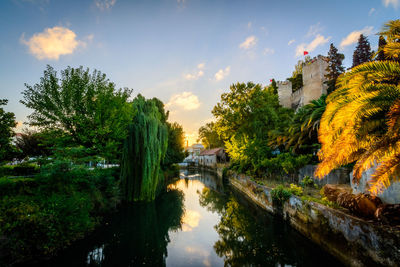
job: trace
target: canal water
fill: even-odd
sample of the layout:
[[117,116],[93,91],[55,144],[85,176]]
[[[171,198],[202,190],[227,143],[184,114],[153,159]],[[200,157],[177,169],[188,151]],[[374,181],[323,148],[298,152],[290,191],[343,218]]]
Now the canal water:
[[107,218],[105,224],[84,240],[79,241],[56,257],[49,261],[40,263],[39,266],[337,266],[341,265],[336,259],[306,239],[280,219],[260,211],[226,186],[213,174],[206,172],[181,172],[180,178],[169,185],[167,192],[161,195],[153,204],[136,204],[121,208],[120,211]]

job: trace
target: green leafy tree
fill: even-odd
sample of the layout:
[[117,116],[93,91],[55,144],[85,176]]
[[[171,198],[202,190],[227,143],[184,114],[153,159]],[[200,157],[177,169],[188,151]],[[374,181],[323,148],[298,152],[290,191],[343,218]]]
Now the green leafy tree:
[[45,134],[29,129],[26,129],[16,137],[16,147],[19,151],[18,155],[20,158],[33,157],[43,156],[51,154],[51,148],[46,145]]
[[130,202],[135,201],[153,201],[160,191],[164,183],[164,177],[161,171],[161,164],[165,156],[168,145],[168,129],[163,117],[164,115],[160,110],[156,99],[146,100],[143,96],[138,95],[133,102],[133,106],[136,112],[132,122],[129,127],[129,133],[127,138],[124,143],[121,167],[121,183],[122,193],[125,200]]
[[25,84],[27,89],[23,92],[23,99],[21,103],[34,111],[28,116],[30,125],[49,130],[53,130],[65,133],[72,143],[92,149],[96,153],[111,160],[119,157],[122,144],[127,134],[127,127],[133,116],[133,110],[128,100],[132,92],[128,88],[115,90],[115,84],[109,81],[104,74],[96,70],[90,73],[88,69],[69,67],[62,71],[60,77],[51,66],[47,66],[43,76],[38,83],[33,86]]
[[353,61],[352,68],[361,64],[367,62],[371,61],[372,55],[370,44],[367,38],[362,34],[361,34],[358,40],[358,43],[355,50],[353,54]]
[[278,87],[276,82],[275,79],[272,79],[271,83],[268,88],[268,90],[272,93],[277,95],[278,93]]
[[224,143],[222,139],[220,137],[216,129],[215,124],[214,122],[211,122],[199,128],[198,133],[199,138],[198,141],[202,141],[201,142],[207,149],[220,147],[224,147]]
[[217,120],[215,126],[218,133],[225,141],[225,145],[232,161],[239,163],[245,168],[248,168],[265,158],[272,155],[270,147],[268,145],[268,132],[276,127],[279,119],[276,110],[279,106],[278,97],[260,85],[250,82],[246,83],[239,83],[231,85],[229,92],[221,95],[221,101],[213,108],[212,112]]
[[185,157],[184,148],[184,142],[185,138],[184,133],[182,126],[177,123],[176,122],[172,123],[167,122],[168,132],[168,146],[165,157],[163,161],[163,166],[164,168],[168,168],[171,164],[182,162]]
[[328,90],[327,88],[328,93],[329,93],[335,90],[335,86],[337,79],[344,71],[345,70],[342,63],[344,59],[344,54],[338,53],[338,49],[331,42],[330,48],[327,59],[328,67],[327,66],[326,71],[325,78],[328,80],[325,82],[328,86]]
[[11,143],[14,133],[13,129],[17,124],[15,120],[15,116],[14,113],[10,112],[6,112],[2,107],[8,103],[8,100],[4,99],[0,99],[0,163],[13,157],[15,150]]

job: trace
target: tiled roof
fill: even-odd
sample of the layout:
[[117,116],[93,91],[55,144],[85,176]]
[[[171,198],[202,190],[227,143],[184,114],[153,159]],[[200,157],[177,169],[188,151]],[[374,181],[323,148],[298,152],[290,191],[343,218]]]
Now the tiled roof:
[[200,153],[200,156],[207,155],[212,155],[216,154],[221,150],[223,150],[223,148],[213,148],[215,149],[205,150]]

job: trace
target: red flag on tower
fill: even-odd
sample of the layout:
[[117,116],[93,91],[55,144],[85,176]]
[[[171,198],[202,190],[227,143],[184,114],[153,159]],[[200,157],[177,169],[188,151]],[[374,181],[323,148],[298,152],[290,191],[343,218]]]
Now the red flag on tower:
[[309,51],[305,51],[303,52],[304,56],[310,53],[307,52]]
[[270,82],[274,81],[272,80],[274,79],[270,79]]

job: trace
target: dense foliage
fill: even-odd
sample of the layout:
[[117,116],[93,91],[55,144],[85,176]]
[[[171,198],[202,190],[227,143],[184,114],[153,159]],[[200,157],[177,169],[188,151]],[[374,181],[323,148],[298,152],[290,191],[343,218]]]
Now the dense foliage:
[[185,157],[184,148],[184,138],[185,140],[184,132],[182,126],[177,123],[176,122],[172,123],[167,122],[168,134],[168,144],[166,154],[164,160],[163,158],[162,166],[164,170],[173,164],[177,163],[182,162]]
[[327,59],[328,66],[326,69],[327,75],[326,73],[325,78],[328,80],[325,82],[328,86],[327,92],[329,93],[333,91],[335,88],[336,82],[339,75],[343,73],[345,69],[344,68],[342,64],[342,63],[344,59],[344,54],[338,53],[338,51],[336,47],[331,43]]
[[[400,174],[400,155],[399,151],[400,137],[399,133],[400,123],[400,64],[395,60],[384,60],[364,63],[353,68],[338,79],[337,88],[333,93],[328,96],[326,110],[322,118],[318,137],[323,145],[319,154],[321,161],[316,174],[321,177],[338,167],[352,162],[356,162],[353,172],[355,181],[360,180],[362,172],[376,165],[370,186],[370,191],[375,194],[387,187],[391,181],[399,180]],[[400,20],[387,22],[381,35],[386,37],[387,44],[384,48],[385,55],[390,59],[397,59],[400,52]]]
[[121,165],[121,185],[123,197],[127,201],[153,201],[160,190],[160,186],[164,185],[164,177],[161,171],[161,163],[165,156],[168,145],[168,129],[165,122],[155,100],[146,100],[143,96],[138,95],[133,102],[133,105],[136,113],[129,127],[129,133],[127,138],[124,143]]
[[220,147],[224,147],[224,142],[219,135],[216,129],[215,124],[214,122],[210,122],[199,128],[198,133],[199,140],[205,147],[207,149],[215,148]]
[[102,170],[98,169],[90,170],[81,165],[71,165],[69,160],[58,159],[52,163],[43,167],[39,176],[32,178],[0,178],[0,236],[6,239],[0,242],[1,250],[9,252],[7,260],[10,264],[17,260],[24,260],[42,255],[52,255],[58,250],[66,246],[92,229],[99,223],[100,215],[113,209],[119,200],[117,181],[113,175],[114,169]]
[[214,108],[212,112],[217,120],[215,126],[218,133],[225,141],[225,145],[232,161],[240,164],[244,166],[251,166],[252,162],[256,164],[273,153],[267,144],[268,138],[268,132],[278,123],[279,119],[276,109],[279,108],[278,97],[264,88],[259,84],[249,83],[241,83],[233,84],[230,88],[230,92],[221,95],[221,100]]
[[14,113],[5,111],[2,106],[6,105],[9,101],[5,99],[0,99],[0,165],[3,161],[11,159],[10,158],[10,153],[11,155],[14,151],[14,150],[11,144],[11,140],[14,135],[14,133],[13,129],[17,124],[15,120],[15,117]]
[[119,158],[121,145],[127,134],[127,126],[133,117],[133,110],[128,100],[132,90],[126,89],[116,90],[114,84],[107,79],[106,75],[95,69],[91,74],[88,69],[69,67],[61,72],[61,78],[51,66],[47,66],[43,76],[35,86],[25,85],[27,89],[23,93],[22,103],[34,112],[28,116],[30,125],[64,133],[63,137],[67,139],[65,143],[79,145],[92,149],[94,153],[111,160]]
[[367,38],[362,34],[361,34],[358,40],[358,43],[355,50],[353,54],[353,61],[352,68],[357,66],[363,63],[371,61],[372,55],[370,44]]

